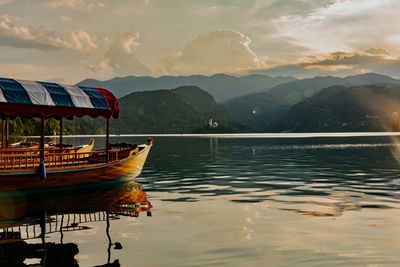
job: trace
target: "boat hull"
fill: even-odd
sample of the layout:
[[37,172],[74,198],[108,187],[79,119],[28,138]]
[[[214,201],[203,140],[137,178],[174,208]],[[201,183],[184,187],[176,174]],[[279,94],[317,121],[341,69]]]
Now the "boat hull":
[[144,165],[151,146],[146,145],[140,152],[139,154],[129,157],[120,161],[107,164],[103,164],[95,166],[84,166],[80,168],[61,169],[53,170],[48,168],[47,175],[47,179],[44,181],[40,180],[38,173],[17,173],[0,175],[0,191],[42,190],[43,189],[88,184],[117,179],[129,179],[137,177],[141,172]]

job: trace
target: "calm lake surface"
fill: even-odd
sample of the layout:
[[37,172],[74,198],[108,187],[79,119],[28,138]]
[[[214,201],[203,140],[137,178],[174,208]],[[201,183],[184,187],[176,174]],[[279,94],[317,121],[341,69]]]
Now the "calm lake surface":
[[[153,148],[141,176],[134,181],[74,192],[52,193],[38,201],[21,195],[23,202],[2,201],[3,219],[2,226],[16,226],[9,233],[20,232],[21,238],[38,237],[26,239],[24,245],[3,247],[2,263],[23,262],[27,265],[43,262],[64,262],[64,266],[95,266],[112,263],[116,266],[158,266],[400,266],[400,146],[391,137],[311,138],[232,138],[190,137],[155,137]],[[145,142],[143,137],[115,137],[112,142]],[[89,138],[75,138],[66,140],[73,143],[86,143]],[[46,234],[40,239],[40,230],[45,230]],[[48,244],[44,250],[42,243]],[[99,137],[97,144],[102,145]]]

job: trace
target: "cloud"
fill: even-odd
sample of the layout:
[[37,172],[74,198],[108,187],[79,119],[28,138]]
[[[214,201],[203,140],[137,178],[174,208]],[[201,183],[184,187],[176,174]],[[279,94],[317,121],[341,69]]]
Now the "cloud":
[[69,48],[69,43],[66,41],[56,36],[54,32],[51,31],[44,28],[34,28],[15,24],[10,16],[6,15],[0,15],[0,45],[12,46],[14,47],[37,48],[43,49],[60,48]]
[[125,54],[129,55],[133,54],[133,48],[139,46],[139,43],[135,41],[139,38],[139,33],[137,32],[130,32],[128,33],[127,33],[121,38],[117,41],[115,43],[113,48],[112,49],[120,50],[121,51]]
[[332,0],[312,0],[290,1],[278,1],[274,0],[270,1],[260,0],[255,0],[250,11],[253,17],[257,18],[262,20],[271,18],[271,17],[275,18],[283,16],[292,15],[305,15],[322,6],[326,6],[327,4],[332,3]]
[[103,2],[104,1],[96,0],[40,0],[45,3],[49,6],[53,8],[63,8],[76,9],[82,11],[91,11],[98,8],[102,8],[105,6]]
[[123,76],[130,75],[149,75],[153,72],[137,59],[135,52],[135,48],[140,45],[137,41],[139,38],[139,32],[127,32],[121,37],[117,39],[112,43],[107,51],[103,54],[99,54],[96,62],[88,65],[90,70],[96,73],[107,71],[108,69],[112,69],[115,74]]
[[265,67],[265,63],[251,50],[250,45],[251,41],[249,37],[240,32],[232,30],[220,30],[211,32],[206,35],[202,35],[188,42],[185,46],[182,52],[167,57],[162,59],[161,63],[166,72],[175,74],[180,73],[202,73],[204,74],[225,72],[229,73]]
[[0,5],[3,5],[11,2],[14,0],[0,0]]
[[382,48],[371,47],[367,49],[363,52],[366,54],[372,56],[390,56],[390,54],[386,49]]
[[72,40],[73,42],[72,47],[77,50],[80,51],[89,52],[87,53],[92,53],[97,52],[98,48],[95,41],[93,37],[91,36],[86,32],[81,30],[78,30],[71,33]]
[[395,0],[378,1],[374,0],[337,0],[328,5],[313,10],[306,14],[283,15],[272,22],[275,30],[274,36],[284,39],[288,42],[302,47],[310,53],[327,53],[339,50],[344,51],[351,51],[369,45],[383,46],[392,49],[398,49],[398,45],[391,41],[392,37],[400,34],[400,29],[398,26],[398,11],[400,8],[400,2]]
[[67,16],[61,16],[60,19],[61,21],[66,22],[67,21],[71,21],[72,18]]
[[20,79],[35,80],[42,76],[41,80],[45,79],[49,81],[58,81],[62,78],[53,78],[61,74],[66,72],[66,66],[45,66],[34,64],[25,63],[23,64],[0,64],[0,76],[3,77],[16,78]]
[[333,73],[345,70],[351,72],[351,74],[355,73],[372,72],[380,73],[392,76],[398,76],[400,72],[400,57],[389,53],[386,49],[373,47],[361,52],[345,53],[346,52],[333,53],[323,57],[314,59],[313,61],[300,64],[302,66],[307,69],[324,70],[328,70]]
[[43,50],[60,49],[72,50],[86,52],[93,52],[97,47],[93,38],[86,32],[77,30],[71,33],[71,37],[67,39],[59,36],[53,31],[40,26],[36,28],[27,26],[19,25],[13,22],[13,18],[7,15],[0,15],[0,45],[21,48],[34,48]]
[[292,75],[300,78],[317,76],[318,75],[327,75],[344,76],[368,72],[374,72],[400,78],[399,76],[400,70],[400,56],[391,53],[383,48],[371,47],[373,48],[368,48],[363,51],[351,52],[337,52],[315,56],[309,56],[304,58],[293,64],[276,66],[272,68],[259,71],[261,73],[272,75]]

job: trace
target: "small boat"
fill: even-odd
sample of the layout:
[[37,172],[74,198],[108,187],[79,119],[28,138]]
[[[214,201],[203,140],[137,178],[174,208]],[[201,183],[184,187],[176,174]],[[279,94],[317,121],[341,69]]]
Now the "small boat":
[[[60,149],[60,144],[54,144],[50,146],[50,143],[49,146],[48,152],[51,153],[61,153],[72,154],[76,153],[79,154],[75,157],[81,158],[85,158],[90,156],[90,152],[92,152],[95,142],[96,141],[92,138],[89,142],[88,144],[79,146],[66,145],[64,144],[62,145],[63,149]],[[76,155],[67,155],[63,156],[63,160],[72,158]]]
[[[74,151],[82,153],[83,152],[91,152],[94,146],[95,141],[92,137],[90,140],[88,144],[78,146],[74,146],[70,144],[63,144],[62,147],[63,147],[62,152],[72,152]],[[10,148],[23,148],[28,149],[28,148],[32,150],[31,152],[35,152],[34,151],[39,149],[39,143],[34,141],[27,141],[27,140],[26,136],[19,142],[13,143],[8,146]],[[56,144],[56,140],[54,136],[45,145],[45,152],[50,151],[56,151],[60,152],[61,144]]]
[[14,148],[36,148],[36,150],[39,146],[39,143],[34,141],[28,141],[26,137],[23,137],[21,141],[14,143],[8,145],[7,147]]
[[[52,83],[17,80],[6,78],[0,78],[0,116],[2,120],[2,129],[0,155],[0,191],[41,190],[48,188],[81,185],[116,179],[123,177],[127,179],[135,177],[140,174],[152,145],[151,137],[143,144],[137,144],[121,143],[111,144],[109,140],[110,126],[110,120],[118,118],[120,112],[118,101],[113,94],[105,89],[79,86],[74,86]],[[85,116],[106,118],[106,145],[104,149],[93,150],[94,140],[83,146],[75,147],[62,144],[63,119],[71,119]],[[23,147],[23,142],[10,146],[8,144],[8,120],[19,116],[29,118],[36,117],[40,118],[40,139],[38,147],[31,146]],[[46,120],[51,118],[59,120],[60,126],[60,140],[58,145],[51,145],[45,144],[44,131]]]

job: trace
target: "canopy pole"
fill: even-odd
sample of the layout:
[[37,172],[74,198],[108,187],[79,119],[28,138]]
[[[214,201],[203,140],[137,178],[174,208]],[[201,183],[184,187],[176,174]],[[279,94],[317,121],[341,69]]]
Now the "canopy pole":
[[109,161],[109,133],[110,123],[110,119],[107,119],[106,130],[106,163],[110,162]]
[[5,130],[4,132],[5,128],[4,119],[2,119],[2,125],[1,129],[2,127],[1,134],[1,147],[3,148],[5,147],[4,136]]
[[59,140],[60,144],[60,150],[62,150],[63,146],[63,119],[61,118],[59,122],[60,132],[60,142]]
[[43,163],[45,158],[44,143],[44,135],[45,121],[44,117],[41,117],[40,126],[40,145],[39,143],[40,151],[40,159],[41,163],[43,160]]
[[45,146],[44,142],[45,140],[44,136],[45,122],[45,118],[43,117],[41,117],[40,126],[40,145],[39,143],[40,149],[40,153],[39,172],[39,177],[43,183],[45,181],[47,177],[45,163]]
[[5,147],[8,147],[9,145],[9,120],[7,117],[6,121],[5,130]]

